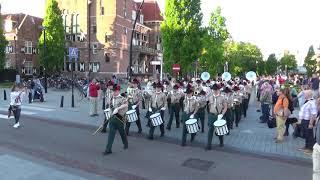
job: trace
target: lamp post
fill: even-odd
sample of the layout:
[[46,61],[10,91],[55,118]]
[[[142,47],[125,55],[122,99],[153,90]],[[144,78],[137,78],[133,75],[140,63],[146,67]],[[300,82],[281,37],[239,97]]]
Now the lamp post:
[[15,57],[15,61],[16,71],[18,68],[18,73],[16,74],[20,74],[20,67],[17,66],[18,62],[17,64],[17,56],[16,43],[16,36],[14,36],[14,49]]
[[131,32],[130,48],[130,52],[129,67],[128,69],[129,73],[128,71],[129,77],[129,81],[131,81],[132,75],[132,54],[133,42],[133,38],[135,30],[136,23],[138,18],[140,15],[142,7],[144,3],[144,0],[143,0],[140,5],[136,16],[135,19],[134,23],[133,24],[133,28]]
[[40,26],[40,29],[44,30],[43,31],[43,41],[44,39],[43,50],[44,66],[43,71],[44,69],[44,76],[45,80],[44,85],[45,93],[47,93],[47,80],[46,65],[47,64],[46,57],[46,27],[44,26]]

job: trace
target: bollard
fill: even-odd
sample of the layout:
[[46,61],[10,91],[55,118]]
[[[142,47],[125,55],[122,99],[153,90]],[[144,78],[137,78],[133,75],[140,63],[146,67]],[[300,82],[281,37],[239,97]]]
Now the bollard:
[[74,107],[74,95],[72,93],[71,106],[73,109]]
[[105,110],[105,97],[103,97],[102,110]]
[[65,96],[61,96],[61,100],[60,107],[62,108],[63,107],[64,97]]
[[6,90],[4,90],[4,100],[7,100]]
[[28,94],[29,104],[33,103],[32,102],[32,93],[30,91]]

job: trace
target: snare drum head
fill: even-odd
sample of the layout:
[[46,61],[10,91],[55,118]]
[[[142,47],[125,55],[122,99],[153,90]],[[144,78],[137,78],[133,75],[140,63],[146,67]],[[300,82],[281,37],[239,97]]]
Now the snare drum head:
[[222,119],[220,120],[218,120],[214,122],[214,126],[219,126],[217,127],[222,126],[226,124],[226,121]]
[[103,111],[105,112],[110,112],[110,108],[108,108]]
[[125,113],[127,114],[131,114],[137,111],[135,110],[130,110]]
[[150,118],[154,118],[161,115],[159,114],[161,113],[154,113],[156,114],[152,114],[150,117]]
[[193,124],[197,122],[197,119],[190,119],[186,121],[185,124]]

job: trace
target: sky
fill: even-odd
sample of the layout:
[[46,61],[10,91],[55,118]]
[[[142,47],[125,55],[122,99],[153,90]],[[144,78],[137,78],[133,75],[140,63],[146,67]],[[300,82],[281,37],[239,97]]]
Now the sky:
[[[267,58],[269,54],[274,53],[279,57],[286,49],[296,55],[299,64],[301,65],[310,45],[314,45],[317,49],[320,45],[320,14],[318,10],[320,6],[320,0],[201,0],[201,7],[204,15],[203,24],[207,24],[210,17],[210,13],[219,5],[222,9],[222,14],[227,20],[227,27],[233,39],[237,41],[251,42],[259,47],[264,55],[264,58]],[[45,0],[0,0],[3,12],[10,13],[23,12],[40,17],[44,17]],[[164,4],[165,0],[157,0],[162,10],[164,10]]]

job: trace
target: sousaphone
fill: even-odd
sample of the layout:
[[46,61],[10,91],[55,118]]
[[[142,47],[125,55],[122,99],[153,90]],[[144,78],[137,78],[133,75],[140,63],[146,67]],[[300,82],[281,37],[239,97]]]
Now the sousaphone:
[[231,80],[231,76],[232,77],[230,73],[228,72],[224,72],[222,75],[222,80],[226,81],[226,82]]
[[205,72],[201,73],[201,79],[204,81],[206,81],[210,79],[210,74],[208,72]]
[[250,71],[246,73],[246,79],[250,80],[248,81],[253,81],[257,79],[257,76],[255,72],[251,71]]

